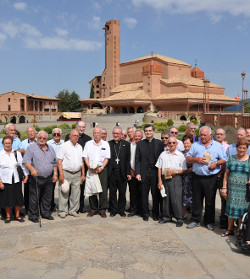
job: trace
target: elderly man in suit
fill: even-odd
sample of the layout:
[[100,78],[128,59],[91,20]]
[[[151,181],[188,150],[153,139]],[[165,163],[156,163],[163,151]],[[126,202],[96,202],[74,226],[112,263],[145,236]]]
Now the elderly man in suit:
[[164,150],[164,145],[162,141],[154,138],[155,127],[151,124],[149,124],[144,127],[145,139],[137,143],[135,161],[135,172],[137,180],[141,182],[142,206],[142,216],[144,221],[148,221],[149,215],[148,198],[150,187],[153,199],[153,220],[155,221],[159,220],[159,210],[162,199],[157,185],[158,183],[158,170],[155,165],[159,156]]
[[[110,196],[109,200],[110,210],[110,216],[113,217],[118,213],[123,217],[127,216],[125,215],[126,198],[126,193],[127,181],[131,179],[130,170],[130,144],[126,141],[122,139],[122,129],[119,127],[115,127],[112,132],[113,136],[113,140],[109,141],[111,156],[108,166],[109,176],[109,184]],[[119,197],[117,201],[117,189],[119,192]]]

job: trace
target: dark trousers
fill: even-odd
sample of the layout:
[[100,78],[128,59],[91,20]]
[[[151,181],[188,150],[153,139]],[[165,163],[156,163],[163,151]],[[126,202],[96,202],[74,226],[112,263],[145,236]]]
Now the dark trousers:
[[141,191],[142,211],[142,215],[147,217],[150,215],[149,211],[148,202],[148,198],[150,189],[151,187],[151,191],[153,203],[152,211],[154,217],[158,217],[159,215],[159,211],[160,205],[162,202],[162,198],[160,192],[157,185],[158,183],[158,170],[159,169],[156,168],[152,169],[148,169],[145,177],[143,181],[140,185]]
[[[38,176],[37,178],[37,189],[36,187],[36,182],[35,178],[31,175],[29,182],[30,182],[29,189],[29,210],[28,214],[29,218],[33,219],[38,218],[39,214],[38,207],[38,199],[39,197],[39,202],[41,214],[44,218],[50,216],[50,211],[53,187],[52,176],[51,176],[44,178]],[[37,195],[37,190],[38,188],[38,193]]]
[[[108,177],[108,173],[107,167],[105,167],[102,172],[98,174],[102,187],[103,191],[97,195],[92,195],[94,196],[89,197],[89,200],[91,211],[96,212],[105,212],[107,207],[107,195]],[[98,201],[98,195],[99,197],[99,204]]]
[[80,205],[79,210],[83,211],[84,209],[84,203],[85,195],[84,197],[85,184],[85,180],[80,186]]
[[[120,171],[117,171],[119,172],[113,170],[110,175],[109,178],[109,200],[110,212],[113,213],[121,213],[125,211],[126,201],[126,193],[127,181],[124,181],[124,180]],[[118,200],[117,199],[117,191],[119,191]]]
[[209,224],[214,223],[215,219],[215,200],[217,188],[217,174],[209,176],[201,176],[194,174],[193,173],[192,179],[193,177],[192,199],[192,220],[196,222],[200,222],[201,220],[202,211],[203,207],[203,200],[205,197],[205,206],[204,223],[205,225]]
[[181,221],[183,220],[182,201],[182,180],[181,176],[177,176],[171,179],[165,180],[164,176],[162,176],[162,181],[165,188],[165,192],[167,195],[167,197],[163,198],[163,219],[166,218],[170,221],[172,217],[175,217],[177,221]]
[[129,186],[130,198],[130,207],[131,213],[140,213],[140,215],[142,211],[141,208],[141,193],[140,184],[138,180],[134,177],[132,177],[130,181],[128,181]]
[[[220,225],[225,226],[229,225],[228,224],[228,218],[225,214],[226,202],[225,198],[223,198],[220,194],[221,200],[221,206],[220,221]],[[221,189],[223,186],[223,182],[225,171],[225,169],[222,169],[218,174],[218,178],[217,185],[218,189]]]
[[53,183],[52,197],[51,202],[51,206],[50,210],[53,211],[54,210],[56,206],[55,201],[54,194],[56,183]]
[[24,184],[24,200],[25,210],[26,214],[28,214],[29,206],[29,183],[30,185],[29,181],[31,176],[30,174],[28,177],[28,179],[27,183]]

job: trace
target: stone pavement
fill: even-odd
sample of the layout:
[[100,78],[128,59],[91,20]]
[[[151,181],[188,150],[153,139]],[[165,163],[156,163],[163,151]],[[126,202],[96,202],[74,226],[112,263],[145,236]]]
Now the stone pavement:
[[[191,230],[184,227],[176,228],[175,222],[161,225],[151,219],[147,223],[138,217],[122,217],[118,215],[113,218],[109,216],[104,219],[99,216],[88,218],[86,212],[78,217],[72,217],[68,216],[64,219],[59,218],[55,212],[53,214],[55,221],[42,220],[42,227],[27,220],[23,223],[12,221],[9,225],[0,220],[0,256],[1,278],[125,278],[250,278],[249,260],[250,255],[243,254],[234,247],[235,236],[224,238],[220,237],[221,231],[217,225],[216,230],[212,232],[203,227],[196,228]],[[217,208],[219,207],[219,199],[217,198]]]

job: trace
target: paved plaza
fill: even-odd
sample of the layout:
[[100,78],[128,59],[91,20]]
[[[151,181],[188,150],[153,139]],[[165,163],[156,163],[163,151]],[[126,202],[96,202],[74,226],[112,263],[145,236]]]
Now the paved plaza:
[[[13,220],[9,225],[0,220],[0,256],[1,278],[119,278],[250,278],[250,255],[244,254],[233,246],[237,237],[231,236],[224,238],[220,236],[223,231],[218,228],[220,200],[217,195],[216,206],[216,224],[215,231],[209,231],[203,226],[191,230],[186,228],[186,224],[180,228],[176,228],[175,222],[161,225],[151,219],[146,223],[139,217],[122,217],[118,215],[114,217],[101,218],[100,216],[88,217],[86,213],[82,214],[78,217],[67,216],[64,220],[58,217],[57,213],[53,213],[54,221],[42,220],[42,227],[27,220],[23,224]],[[100,125],[108,128],[109,136],[111,136],[111,130],[116,121],[106,118],[98,118]],[[134,116],[121,119],[121,124],[124,128],[133,123]],[[87,134],[91,134],[92,128],[90,128],[91,118],[87,122]]]

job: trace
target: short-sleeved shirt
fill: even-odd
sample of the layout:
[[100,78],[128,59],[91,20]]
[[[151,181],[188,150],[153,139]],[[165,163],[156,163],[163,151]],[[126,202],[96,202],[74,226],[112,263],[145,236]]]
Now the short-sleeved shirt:
[[100,144],[98,146],[94,140],[89,140],[85,145],[84,150],[82,156],[89,159],[89,162],[93,161],[95,163],[99,166],[102,166],[103,162],[106,158],[109,159],[110,159],[110,147],[107,141],[101,140]]
[[61,145],[61,146],[58,153],[58,159],[60,159],[62,160],[63,170],[66,170],[72,172],[76,172],[80,170],[81,170],[83,162],[82,155],[83,150],[81,145],[77,143],[74,146],[70,140]]
[[212,140],[211,144],[206,148],[204,144],[200,141],[193,143],[188,153],[187,154],[187,158],[188,156],[195,157],[199,157],[203,158],[203,157],[205,153],[206,152],[212,155],[211,159],[208,165],[204,164],[197,163],[193,163],[193,172],[197,175],[208,176],[217,174],[220,170],[220,166],[216,166],[216,168],[212,170],[207,167],[212,163],[217,161],[218,160],[222,159],[226,161],[227,159],[224,147],[218,142],[214,140]]
[[161,153],[157,161],[155,166],[158,168],[162,169],[162,175],[164,175],[164,170],[165,168],[169,168],[175,170],[185,170],[187,169],[185,155],[184,157],[183,153],[177,150],[176,149],[174,153],[172,153],[168,150]]
[[48,141],[47,140],[47,144],[53,147],[53,148],[55,152],[57,157],[58,157],[58,153],[60,148],[64,142],[64,140],[60,139],[59,143],[55,143],[57,142],[53,139],[52,139]]
[[44,151],[40,145],[36,142],[35,144],[29,145],[24,155],[23,162],[23,164],[28,163],[32,165],[38,172],[38,176],[47,177],[51,175],[53,171],[53,168],[57,166],[57,160],[56,155],[54,150],[51,146],[47,145],[47,150]]
[[[22,143],[18,137],[14,138],[16,137],[13,138],[12,150],[24,149],[23,145],[22,144]],[[3,138],[0,138],[0,151],[4,149],[3,145],[2,144]]]
[[28,138],[26,139],[21,142],[23,146],[23,147],[26,151],[28,147],[31,143],[32,144],[36,142],[36,138],[34,142],[30,142],[30,140]]

